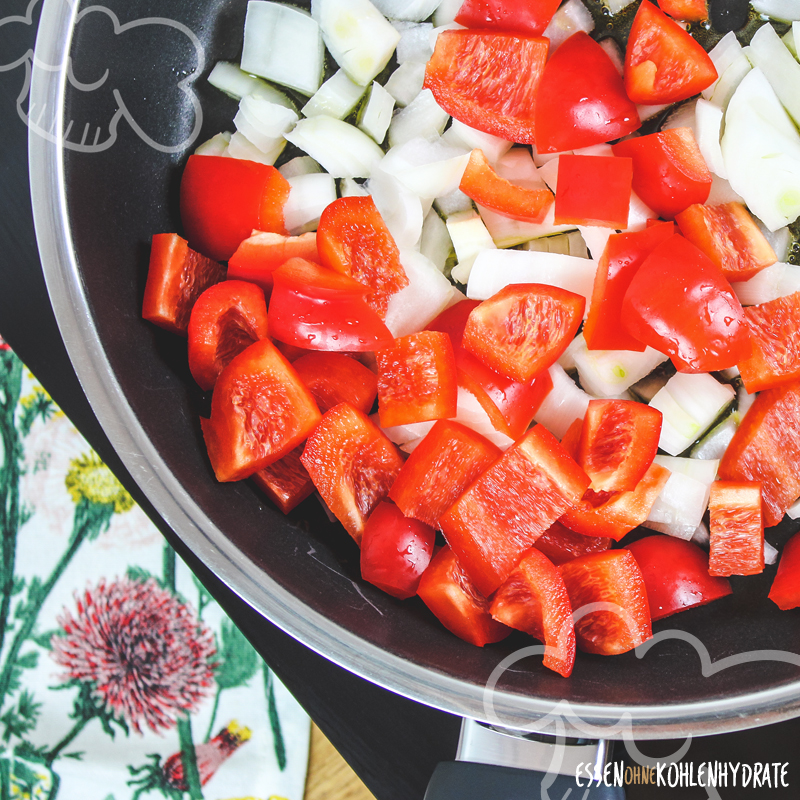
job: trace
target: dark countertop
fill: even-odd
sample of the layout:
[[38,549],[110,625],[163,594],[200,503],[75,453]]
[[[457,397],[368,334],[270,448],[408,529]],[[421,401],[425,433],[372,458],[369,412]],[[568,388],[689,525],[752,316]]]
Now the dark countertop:
[[[49,303],[35,243],[27,179],[27,129],[16,113],[16,102],[24,80],[24,68],[0,72],[0,139],[4,144],[0,165],[0,287],[0,334],[20,356],[176,548],[351,765],[379,800],[422,800],[429,779],[438,761],[453,759],[461,720],[392,694],[345,671],[293,640],[250,608],[205,569],[155,513],[114,452],[92,412],[69,361]],[[796,751],[800,722],[790,721],[767,728],[694,740],[687,758],[696,764],[706,760],[790,762],[789,778],[792,785],[800,785],[800,759]],[[707,796],[703,789],[657,789],[647,786],[629,786],[627,797],[649,799],[665,797],[702,798]],[[782,793],[763,789],[721,790],[723,798],[796,796],[797,788]],[[681,742],[659,742],[642,745],[642,749],[655,755],[672,753]],[[0,52],[4,51],[4,30],[0,27]],[[33,48],[33,25],[29,47]]]

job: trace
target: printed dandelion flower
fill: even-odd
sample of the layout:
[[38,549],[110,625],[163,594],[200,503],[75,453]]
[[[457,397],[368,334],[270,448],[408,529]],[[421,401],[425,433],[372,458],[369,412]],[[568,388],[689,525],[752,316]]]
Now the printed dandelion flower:
[[94,697],[102,704],[105,712],[127,723],[141,734],[143,724],[155,732],[173,727],[184,712],[194,711],[201,700],[209,694],[213,681],[215,647],[212,632],[198,620],[192,611],[152,579],[144,582],[125,579],[108,584],[102,581],[94,589],[89,588],[76,600],[77,606],[75,616],[66,609],[58,621],[63,633],[52,637],[52,657],[67,670],[62,679],[66,682],[76,681],[90,686]]
[[115,513],[120,513],[130,510],[134,505],[134,500],[95,452],[91,451],[71,461],[69,470],[65,479],[65,486],[76,504],[83,499],[99,504],[113,504]]

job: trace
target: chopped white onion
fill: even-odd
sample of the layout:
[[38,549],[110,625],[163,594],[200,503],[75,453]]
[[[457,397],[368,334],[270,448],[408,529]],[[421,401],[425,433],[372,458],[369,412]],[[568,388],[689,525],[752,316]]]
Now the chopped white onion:
[[589,258],[587,246],[579,231],[571,231],[544,237],[527,241],[520,249],[541,252],[556,253],[584,258]]
[[393,147],[382,160],[380,167],[383,171],[394,176],[413,192],[421,197],[430,198],[439,197],[457,189],[469,159],[469,153],[463,153],[457,149],[448,147],[439,141],[431,142],[423,138],[415,138],[397,147]]
[[380,12],[390,19],[415,22],[421,22],[431,16],[440,4],[441,0],[374,0],[374,4]]
[[240,102],[238,111],[234,119],[234,124],[240,132],[274,162],[285,146],[285,134],[292,130],[298,120],[298,114],[291,109],[255,96],[245,96]]
[[491,441],[502,450],[506,450],[513,444],[513,440],[505,434],[495,429],[487,413],[475,396],[460,386],[458,392],[456,421],[476,431]]
[[568,38],[578,31],[589,33],[594,29],[594,21],[590,12],[580,0],[567,0],[557,10],[542,35],[550,40],[550,56]]
[[421,199],[393,176],[378,169],[373,174],[366,186],[396,243],[400,249],[413,249],[419,241],[422,230],[424,215]]
[[721,459],[739,426],[740,415],[735,411],[710,431],[691,449],[691,458],[698,459]]
[[394,99],[378,82],[372,82],[368,97],[359,115],[358,127],[366,133],[379,144],[383,143],[392,119],[392,114],[394,107]]
[[243,134],[239,131],[235,131],[231,136],[225,155],[237,159],[253,161],[269,165],[272,165],[277,157],[277,155],[272,156],[264,153],[258,148]]
[[535,421],[543,425],[557,438],[562,439],[565,434],[574,421],[585,417],[588,405],[592,398],[577,385],[557,363],[548,369],[554,387],[545,398],[534,416]]
[[317,116],[323,114],[338,119],[343,119],[351,113],[365,92],[365,87],[352,81],[346,73],[340,69],[329,79],[323,83],[319,89],[302,108],[302,113],[307,117]]
[[291,235],[298,235],[305,232],[316,230],[321,215],[325,208],[337,198],[335,181],[332,176],[323,172],[315,172],[288,178],[291,188],[289,196],[284,206],[285,226]]
[[608,398],[614,397],[624,392],[655,369],[660,364],[667,360],[667,356],[649,346],[644,352],[617,350],[589,350],[583,341],[583,347],[576,346],[573,352],[573,358],[580,377],[581,384],[592,396]]
[[299,156],[288,161],[278,169],[284,177],[288,179],[296,176],[322,172],[321,166],[309,156]]
[[[385,427],[381,429],[393,443],[401,447],[409,443],[421,441],[434,425],[436,421],[434,420],[401,425]],[[380,415],[376,413],[371,416],[372,421],[380,428]]]
[[486,228],[481,217],[473,210],[456,213],[446,218],[446,227],[456,252],[457,266],[452,269],[452,278],[462,284],[468,283],[473,265],[479,253],[493,250],[495,246],[491,236]]
[[[427,89],[418,93],[406,108],[397,111],[391,121],[388,133],[390,146],[395,147],[405,144],[417,138],[421,138],[431,141],[438,141],[447,123],[449,116],[436,102],[431,91]],[[463,152],[470,148],[460,147],[455,148],[445,142],[451,149]]]
[[650,510],[644,526],[681,539],[690,540],[701,523],[708,503],[708,487],[702,482],[679,472],[674,472],[670,476]]
[[433,24],[437,27],[441,27],[454,24],[455,18],[463,4],[463,0],[441,0],[433,16]]
[[575,230],[575,226],[567,224],[559,225],[554,224],[554,203],[549,209],[542,223],[532,223],[513,219],[481,206],[478,207],[479,212],[497,247],[504,248],[512,247],[537,238],[567,231]]
[[221,61],[215,65],[208,77],[209,83],[235,99],[239,100],[248,95],[260,97],[274,103],[295,109],[295,104],[288,96],[263,80],[245,72],[233,63]]
[[727,172],[722,154],[720,143],[723,119],[723,110],[718,106],[700,97],[695,105],[695,122],[694,129],[699,149],[709,169],[719,177],[727,179]]
[[[512,143],[493,135],[470,127],[454,118],[452,124],[441,138],[449,145],[467,150],[480,149],[491,165],[495,163],[510,150]],[[525,151],[529,159],[530,155]]]
[[788,49],[771,25],[767,24],[757,30],[752,38],[748,51],[748,56],[755,66],[761,69],[786,110],[796,123],[800,123],[800,65]]
[[398,64],[415,61],[425,63],[432,57],[431,35],[434,29],[432,23],[418,23],[403,21],[397,21],[392,23],[401,35],[395,53]]
[[793,241],[793,237],[788,227],[779,228],[775,231],[771,231],[759,220],[755,218],[756,223],[772,248],[779,262],[786,262],[788,258],[791,245]]
[[578,229],[585,242],[592,259],[599,261],[607,245],[610,236],[616,232],[612,228],[596,226],[585,226],[579,225]]
[[264,0],[249,0],[244,30],[244,41],[241,65],[242,70],[292,88],[305,95],[312,95],[320,87],[323,69],[324,47],[318,23],[307,12],[294,7]]
[[195,151],[195,155],[223,156],[225,155],[232,135],[229,131],[217,134],[199,146]]
[[719,42],[707,53],[714,64],[719,77],[702,92],[702,97],[712,102],[723,109],[727,107],[729,100],[741,81],[752,67],[735,35],[732,31],[725,34]]
[[432,261],[440,271],[444,271],[448,260],[454,249],[446,224],[435,210],[431,209],[427,214],[424,220],[420,240],[420,252]]
[[800,4],[795,0],[752,0],[752,7],[759,13],[767,16],[773,19],[787,21],[793,21],[800,20]]
[[764,560],[766,565],[771,565],[776,563],[778,559],[778,550],[765,539],[763,545],[764,543]]
[[768,302],[800,291],[800,267],[787,264],[783,262],[777,262],[763,269],[748,281],[732,283],[731,286],[742,305],[756,305]]
[[357,128],[343,121],[321,115],[309,119],[301,120],[285,138],[307,153],[318,162],[335,178],[368,178],[383,158],[383,151],[371,138]]
[[408,61],[399,65],[386,82],[385,88],[395,101],[398,107],[406,107],[413,101],[422,90],[425,76],[425,62]]
[[339,181],[339,197],[360,197],[369,196],[369,193],[362,184],[350,178],[346,178]]

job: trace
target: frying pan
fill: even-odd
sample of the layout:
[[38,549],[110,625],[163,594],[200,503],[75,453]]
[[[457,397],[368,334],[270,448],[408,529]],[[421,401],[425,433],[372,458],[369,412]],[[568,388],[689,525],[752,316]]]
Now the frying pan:
[[[180,230],[176,199],[182,164],[193,146],[230,125],[237,106],[202,80],[217,60],[239,58],[246,3],[242,0],[206,0],[189,3],[137,0],[107,0],[102,7],[75,0],[43,0],[31,94],[19,107],[29,124],[32,193],[37,234],[50,295],[69,354],[95,413],[128,469],[166,521],[211,569],[256,610],[311,648],[349,670],[402,695],[455,714],[521,728],[542,722],[554,709],[566,732],[581,732],[587,722],[619,737],[621,718],[639,739],[730,731],[769,723],[800,714],[800,641],[800,614],[780,611],[766,598],[775,568],[757,576],[733,580],[734,595],[656,624],[662,636],[641,658],[635,653],[609,658],[580,654],[568,680],[542,667],[539,657],[513,660],[514,653],[533,642],[520,634],[483,649],[470,646],[445,630],[418,599],[399,602],[360,580],[358,550],[341,527],[329,521],[314,497],[284,518],[248,482],[220,485],[212,478],[198,419],[208,413],[209,399],[194,384],[187,369],[185,342],[141,320],[140,310],[152,234]],[[494,679],[493,710],[484,704],[486,683]],[[770,531],[771,542],[781,545],[790,531]],[[513,661],[508,669],[497,668],[506,657]]]

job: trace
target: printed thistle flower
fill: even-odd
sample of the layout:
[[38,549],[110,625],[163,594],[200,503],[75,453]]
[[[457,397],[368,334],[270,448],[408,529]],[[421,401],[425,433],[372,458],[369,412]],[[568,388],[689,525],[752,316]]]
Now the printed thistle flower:
[[115,513],[120,513],[130,510],[134,505],[133,499],[120,483],[110,470],[95,453],[92,451],[70,461],[70,468],[65,479],[65,485],[74,502],[78,503],[83,499],[99,504],[113,504]]
[[145,582],[125,579],[109,584],[101,581],[95,589],[88,588],[81,597],[76,597],[77,607],[75,617],[66,609],[58,621],[63,633],[52,637],[52,655],[56,662],[67,669],[64,682],[77,681],[91,686],[93,695],[103,706],[105,712],[127,723],[141,734],[142,722],[155,732],[173,727],[182,713],[193,711],[210,690],[213,680],[215,647],[212,632],[196,618],[191,610],[151,579]]

